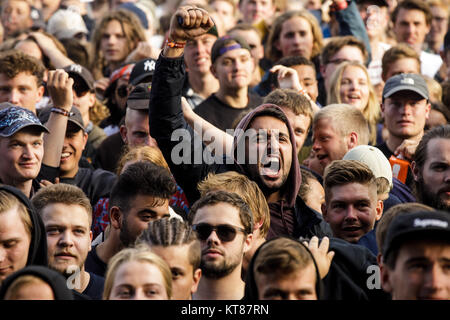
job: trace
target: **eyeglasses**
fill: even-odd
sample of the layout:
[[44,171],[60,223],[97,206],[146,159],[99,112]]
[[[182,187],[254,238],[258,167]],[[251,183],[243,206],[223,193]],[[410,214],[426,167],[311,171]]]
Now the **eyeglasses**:
[[192,226],[193,230],[198,234],[199,239],[203,241],[207,240],[211,233],[215,231],[217,235],[222,242],[229,242],[234,240],[236,236],[237,232],[243,232],[245,235],[246,233],[245,229],[224,224],[223,225],[213,226],[209,224],[205,223],[201,223]]
[[126,85],[121,85],[123,86],[117,87],[117,93],[120,98],[124,98],[128,96],[128,90]]

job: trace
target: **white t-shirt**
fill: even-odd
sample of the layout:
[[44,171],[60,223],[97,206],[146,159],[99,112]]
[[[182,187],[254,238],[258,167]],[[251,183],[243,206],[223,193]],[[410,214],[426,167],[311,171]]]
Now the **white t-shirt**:
[[421,66],[421,72],[422,74],[430,77],[433,78],[439,70],[443,62],[440,56],[438,55],[422,51],[420,56]]

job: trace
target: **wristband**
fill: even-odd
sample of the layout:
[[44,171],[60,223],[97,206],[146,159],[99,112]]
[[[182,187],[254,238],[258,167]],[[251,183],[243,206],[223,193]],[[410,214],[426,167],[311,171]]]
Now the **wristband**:
[[346,0],[342,0],[344,1],[336,2],[338,3],[334,2],[333,3],[330,7],[330,11],[333,12],[340,11],[346,9],[348,6],[348,4]]
[[72,112],[70,112],[60,108],[53,107],[49,110],[52,112],[56,113],[69,117],[74,115],[74,113]]
[[169,47],[172,48],[184,48],[186,44],[186,42],[178,42],[171,40],[167,39],[165,44]]

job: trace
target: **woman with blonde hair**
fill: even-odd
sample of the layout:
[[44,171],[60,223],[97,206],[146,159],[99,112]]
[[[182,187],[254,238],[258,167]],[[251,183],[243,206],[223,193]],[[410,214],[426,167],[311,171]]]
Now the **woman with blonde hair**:
[[172,296],[172,274],[170,269],[166,262],[159,256],[151,252],[147,245],[140,245],[136,247],[124,249],[119,252],[109,261],[105,279],[103,298],[105,300],[170,300]]
[[328,100],[326,104],[344,103],[352,105],[359,109],[369,123],[370,135],[370,144],[376,145],[377,125],[380,118],[380,105],[373,87],[366,67],[358,62],[354,61],[349,61],[341,64],[333,73],[330,80],[330,87],[327,93]]

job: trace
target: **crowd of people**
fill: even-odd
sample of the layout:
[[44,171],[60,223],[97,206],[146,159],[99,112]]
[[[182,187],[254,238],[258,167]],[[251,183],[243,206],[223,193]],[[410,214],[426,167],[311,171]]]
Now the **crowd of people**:
[[328,300],[450,300],[450,1],[442,0],[0,0],[0,300]]

